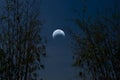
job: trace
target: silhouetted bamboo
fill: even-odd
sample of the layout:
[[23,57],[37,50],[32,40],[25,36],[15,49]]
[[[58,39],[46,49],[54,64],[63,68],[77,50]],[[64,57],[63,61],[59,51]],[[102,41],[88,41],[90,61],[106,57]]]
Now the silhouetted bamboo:
[[[35,9],[32,2],[31,1],[33,0],[25,0],[21,1],[17,0],[5,0],[5,9],[4,7],[5,12],[6,13],[2,14],[0,19],[2,24],[1,24],[0,28],[1,32],[0,39],[0,49],[4,51],[1,54],[1,51],[0,53],[1,59],[0,62],[0,79],[5,80],[28,80],[29,77],[29,80],[36,79],[37,77],[37,76],[33,74],[37,74],[36,71],[37,70],[41,70],[39,69],[43,67],[39,66],[44,64],[41,63],[41,57],[44,57],[45,51],[45,47],[43,50],[43,46],[45,46],[44,41],[41,37],[40,34],[41,27],[41,23],[39,19],[39,12],[34,11]],[[4,52],[5,56],[1,55]]]

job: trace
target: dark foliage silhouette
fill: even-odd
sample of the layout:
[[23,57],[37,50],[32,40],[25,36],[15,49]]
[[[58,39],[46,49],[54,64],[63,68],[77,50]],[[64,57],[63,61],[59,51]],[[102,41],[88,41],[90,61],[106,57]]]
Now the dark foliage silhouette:
[[75,24],[77,24],[80,30],[82,30],[82,34],[78,34],[73,31],[72,30],[72,29],[69,30],[72,40],[73,43],[72,46],[74,53],[74,62],[73,66],[79,68],[78,70],[80,78],[83,80],[120,80],[120,52],[119,54],[120,48],[120,36],[119,38],[120,30],[120,18],[119,11],[115,11],[117,12],[113,12],[112,15],[108,16],[103,16],[96,18],[92,20],[86,19],[78,19],[74,20]]
[[4,0],[5,4],[4,3],[4,8],[2,8],[2,15],[0,15],[0,54],[0,80],[31,80],[36,79],[40,76],[37,74],[39,70],[44,68],[44,66],[41,61],[41,57],[45,57],[46,52],[45,47],[45,43],[43,39],[40,34],[41,28],[42,23],[41,23],[39,15],[39,11],[37,11],[34,4],[36,2],[33,0]]

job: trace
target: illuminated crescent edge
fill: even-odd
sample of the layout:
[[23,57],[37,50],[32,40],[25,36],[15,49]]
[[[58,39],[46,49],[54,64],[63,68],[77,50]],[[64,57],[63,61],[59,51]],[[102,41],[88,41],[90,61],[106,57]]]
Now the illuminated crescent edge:
[[52,37],[53,35],[53,39],[56,35],[61,35],[65,36],[65,34],[63,30],[59,29],[58,29],[54,31]]

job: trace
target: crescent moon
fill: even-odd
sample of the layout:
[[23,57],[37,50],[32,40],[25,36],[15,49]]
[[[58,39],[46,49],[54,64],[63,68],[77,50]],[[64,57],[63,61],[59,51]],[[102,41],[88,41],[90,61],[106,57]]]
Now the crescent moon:
[[60,29],[56,29],[55,31],[54,29],[52,36],[53,38],[58,35],[60,35],[65,36],[65,35],[64,31]]

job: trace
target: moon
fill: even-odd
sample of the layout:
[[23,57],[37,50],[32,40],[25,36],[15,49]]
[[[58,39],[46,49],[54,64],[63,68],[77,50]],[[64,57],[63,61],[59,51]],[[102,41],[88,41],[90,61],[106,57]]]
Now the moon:
[[56,29],[55,31],[54,29],[52,36],[53,38],[58,35],[60,35],[65,36],[65,32],[64,31],[60,29]]

